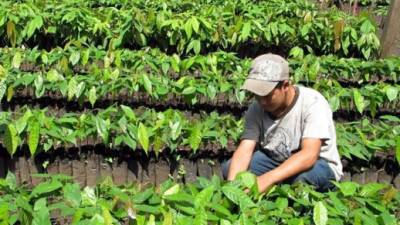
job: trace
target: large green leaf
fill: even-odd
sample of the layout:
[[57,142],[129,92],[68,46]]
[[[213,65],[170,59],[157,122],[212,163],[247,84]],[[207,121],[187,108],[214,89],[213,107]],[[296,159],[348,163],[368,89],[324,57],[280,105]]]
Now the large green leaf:
[[73,184],[67,184],[64,186],[63,187],[64,199],[70,203],[71,203],[71,206],[75,208],[80,206],[82,198],[81,195],[79,184],[75,183]]
[[106,143],[108,143],[109,135],[107,123],[106,121],[100,118],[96,117],[95,119],[97,132],[104,141]]
[[190,135],[188,140],[191,148],[192,148],[192,150],[196,152],[198,149],[200,145],[202,138],[202,128],[201,123],[196,123],[195,126],[193,126],[190,132]]
[[164,213],[163,214],[163,221],[162,225],[173,225],[173,217],[171,212],[166,212]]
[[9,187],[12,191],[13,190],[17,187],[17,183],[15,174],[11,173],[13,172],[8,171],[7,174],[6,179],[5,177],[6,183]]
[[35,118],[31,118],[33,119],[29,120],[28,129],[28,144],[31,155],[34,156],[36,152],[39,143],[40,135],[40,124]]
[[358,89],[353,89],[353,96],[354,102],[356,106],[358,112],[361,113],[364,111],[365,107],[366,103],[365,105],[365,100],[363,96],[361,94]]
[[5,80],[0,80],[0,101],[2,100],[6,92],[7,88],[7,86]]
[[71,101],[74,96],[76,95],[77,91],[77,85],[78,85],[77,81],[73,78],[72,77],[68,83],[67,96],[68,94],[68,101]]
[[83,82],[81,82],[77,85],[75,95],[78,100],[82,95],[84,93],[85,87],[85,85],[86,87],[85,82],[81,81]]
[[386,94],[390,102],[391,102],[397,98],[398,92],[399,90],[395,87],[391,86],[387,86],[386,89]]
[[197,194],[194,200],[194,204],[196,209],[203,208],[204,208],[211,199],[213,195],[214,190],[214,186],[210,185],[212,186],[207,187]]
[[35,202],[34,207],[34,212],[33,216],[32,225],[51,225],[50,219],[50,215],[49,210],[46,205],[46,198],[41,198]]
[[398,163],[400,164],[400,136],[397,136],[396,141],[396,149],[395,147],[396,151],[396,158]]
[[188,20],[184,25],[184,29],[188,39],[190,39],[192,35],[192,27],[191,20]]
[[149,138],[146,126],[143,123],[139,123],[138,132],[138,138],[139,142],[143,148],[146,153],[148,152],[149,148]]
[[88,96],[90,104],[91,102],[92,107],[94,107],[94,105],[97,99],[96,88],[97,87],[93,86],[92,87],[90,90]]
[[22,58],[21,60],[21,54],[20,52],[16,52],[13,58],[12,63],[13,68],[18,69],[20,66],[21,62]]
[[96,205],[97,201],[97,199],[94,188],[87,186],[86,186],[81,194],[82,198],[82,205],[85,206],[92,206]]
[[15,128],[13,124],[8,124],[6,128],[6,131],[3,140],[3,142],[6,148],[10,155],[13,155],[16,151],[17,148],[19,144],[19,139],[16,128]]
[[41,28],[43,24],[43,20],[41,16],[39,15],[37,15],[28,23],[26,32],[26,36],[29,38],[32,36],[35,31],[36,30]]
[[340,183],[336,183],[336,184],[340,190],[343,194],[345,196],[351,196],[355,194],[359,185],[357,183],[351,182],[342,182]]
[[27,109],[27,110],[22,117],[20,117],[17,121],[16,119],[15,125],[16,131],[17,129],[18,134],[21,134],[25,129],[28,123],[28,121],[31,117],[32,115],[32,111],[29,109]]
[[47,81],[51,82],[55,82],[61,80],[65,79],[64,78],[61,74],[59,74],[57,70],[53,69],[51,69],[51,70],[47,72],[46,77]]
[[247,194],[246,194],[241,190],[239,188],[232,186],[226,185],[222,187],[222,191],[226,197],[236,204],[239,205],[242,210],[246,209],[247,208],[254,207],[256,206],[254,203]]
[[145,89],[148,94],[152,95],[152,84],[149,78],[146,74],[142,74],[142,78],[143,84]]
[[30,195],[32,197],[37,196],[43,194],[49,193],[57,190],[63,187],[63,185],[60,181],[56,180],[52,180],[51,182],[46,182],[38,184],[40,185],[35,186]]
[[196,209],[196,213],[193,223],[193,225],[205,225],[209,224],[207,222],[207,216],[206,212],[204,208],[198,208]]
[[372,197],[376,195],[377,193],[378,192],[388,186],[386,184],[374,183],[370,183],[365,185],[364,185],[359,193],[360,196],[365,197]]
[[127,106],[123,105],[120,105],[121,109],[125,112],[124,113],[128,118],[131,122],[133,122],[137,120],[137,118],[135,114],[131,108]]
[[316,225],[323,225],[327,224],[328,219],[328,215],[327,210],[323,203],[324,202],[318,201],[320,202],[315,203],[313,211],[313,220]]
[[247,23],[244,23],[242,28],[240,37],[242,38],[240,39],[244,41],[247,40],[250,34],[251,30],[251,26],[250,22],[245,22]]
[[72,65],[76,65],[78,62],[80,58],[80,53],[79,51],[75,51],[70,55],[69,60],[70,61]]
[[103,206],[102,209],[102,215],[104,219],[104,225],[113,225],[113,217],[112,217],[110,212],[107,208]]
[[195,93],[196,89],[196,87],[191,86],[186,88],[182,91],[183,96],[184,95],[191,95],[191,94]]
[[37,75],[34,81],[35,89],[35,96],[38,98],[40,98],[43,94],[44,93],[43,78],[42,74],[41,73]]

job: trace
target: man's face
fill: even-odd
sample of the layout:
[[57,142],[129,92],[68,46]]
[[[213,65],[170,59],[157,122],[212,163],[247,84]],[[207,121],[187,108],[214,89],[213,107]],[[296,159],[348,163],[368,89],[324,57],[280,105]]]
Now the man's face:
[[258,96],[256,95],[255,97],[258,102],[266,112],[273,113],[275,113],[281,109],[285,105],[286,95],[287,89],[288,91],[287,85],[284,84],[280,86],[273,89],[268,95],[264,96]]

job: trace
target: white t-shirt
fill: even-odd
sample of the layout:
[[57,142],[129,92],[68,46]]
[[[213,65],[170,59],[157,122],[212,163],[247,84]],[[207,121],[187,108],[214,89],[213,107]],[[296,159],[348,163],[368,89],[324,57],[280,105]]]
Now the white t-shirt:
[[318,138],[323,140],[320,153],[320,158],[325,159],[334,173],[337,181],[343,176],[342,167],[336,143],[336,133],[332,116],[332,111],[326,99],[318,92],[310,88],[299,86],[295,86],[296,90],[296,95],[292,104],[286,114],[277,119],[272,118],[269,113],[264,111],[262,107],[256,101],[251,104],[248,109],[245,116],[245,130],[240,139],[245,139],[256,140],[260,148],[271,158],[279,162],[283,162],[291,156],[291,154],[299,150],[301,146],[301,140],[304,138]]

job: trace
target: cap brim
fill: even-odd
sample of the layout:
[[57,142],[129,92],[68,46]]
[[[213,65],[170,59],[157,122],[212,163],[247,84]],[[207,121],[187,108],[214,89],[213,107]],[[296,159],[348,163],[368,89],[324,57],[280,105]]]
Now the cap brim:
[[279,83],[275,81],[266,81],[251,79],[246,79],[246,80],[241,88],[242,89],[249,91],[259,96],[265,96],[269,94],[276,86]]

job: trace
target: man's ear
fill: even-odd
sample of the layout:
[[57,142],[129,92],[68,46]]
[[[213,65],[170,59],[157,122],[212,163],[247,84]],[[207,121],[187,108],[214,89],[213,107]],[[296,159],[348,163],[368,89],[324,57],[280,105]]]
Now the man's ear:
[[284,90],[288,90],[288,89],[290,85],[290,81],[288,80],[284,80],[282,84],[282,86]]

